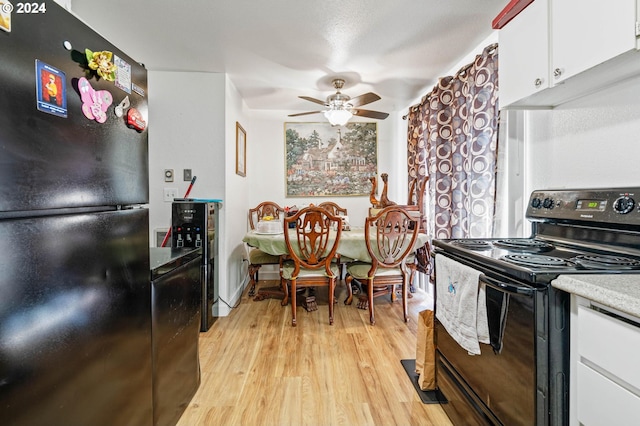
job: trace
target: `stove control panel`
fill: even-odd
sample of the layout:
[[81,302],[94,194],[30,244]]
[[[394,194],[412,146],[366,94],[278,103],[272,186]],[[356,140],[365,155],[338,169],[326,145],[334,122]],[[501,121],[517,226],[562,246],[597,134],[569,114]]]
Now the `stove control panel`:
[[536,209],[542,208],[547,209],[551,209],[553,208],[555,204],[553,199],[548,197],[543,199],[539,198],[536,197],[531,200],[531,207],[532,207]]
[[584,221],[598,223],[607,223],[640,226],[640,187],[629,187],[627,188],[600,189],[556,190],[537,190],[532,193],[527,210],[527,218],[534,221]]
[[626,214],[632,212],[635,205],[636,204],[634,199],[627,195],[619,197],[614,203],[613,206],[615,212],[621,214]]

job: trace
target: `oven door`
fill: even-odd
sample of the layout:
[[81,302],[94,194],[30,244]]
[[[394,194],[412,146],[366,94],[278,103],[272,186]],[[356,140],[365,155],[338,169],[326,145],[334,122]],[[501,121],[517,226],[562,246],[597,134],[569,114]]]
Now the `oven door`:
[[516,425],[546,424],[546,421],[536,417],[546,418],[545,398],[546,386],[539,387],[540,379],[546,380],[546,373],[538,370],[536,360],[546,366],[547,352],[545,326],[547,322],[540,304],[544,304],[546,288],[538,288],[510,280],[497,274],[490,276],[484,274],[479,278],[485,287],[491,344],[481,344],[481,355],[469,355],[447,332],[440,322],[436,320],[437,370],[437,382],[441,390],[450,403],[442,407],[456,424],[466,424],[471,417],[478,419],[477,423]]

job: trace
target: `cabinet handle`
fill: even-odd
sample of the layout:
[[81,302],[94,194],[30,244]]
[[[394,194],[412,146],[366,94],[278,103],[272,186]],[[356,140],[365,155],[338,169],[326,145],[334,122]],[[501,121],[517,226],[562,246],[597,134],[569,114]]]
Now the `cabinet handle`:
[[535,87],[537,88],[541,87],[541,86],[543,82],[543,80],[539,78],[537,78],[534,82]]
[[559,68],[555,68],[553,72],[554,77],[558,78],[562,75],[563,71]]
[[624,317],[620,315],[598,305],[591,301],[589,308],[594,311],[598,312],[615,320],[621,321],[625,323],[629,324],[637,328],[640,328],[640,323],[629,318]]

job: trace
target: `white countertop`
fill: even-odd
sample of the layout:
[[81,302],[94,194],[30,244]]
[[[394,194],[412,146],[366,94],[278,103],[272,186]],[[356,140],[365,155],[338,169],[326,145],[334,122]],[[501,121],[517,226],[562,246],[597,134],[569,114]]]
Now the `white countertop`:
[[584,274],[580,275],[561,275],[551,283],[554,287],[562,290],[591,300],[616,309],[636,317],[640,317],[640,274],[615,274],[593,275]]

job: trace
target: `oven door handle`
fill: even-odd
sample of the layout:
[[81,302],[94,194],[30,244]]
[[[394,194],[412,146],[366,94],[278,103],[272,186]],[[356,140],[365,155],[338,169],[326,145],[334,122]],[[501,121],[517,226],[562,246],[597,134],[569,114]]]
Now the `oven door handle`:
[[483,281],[488,285],[500,291],[507,293],[525,295],[534,295],[535,289],[531,287],[519,285],[511,283],[507,283],[490,278],[483,274],[480,275],[480,280]]

